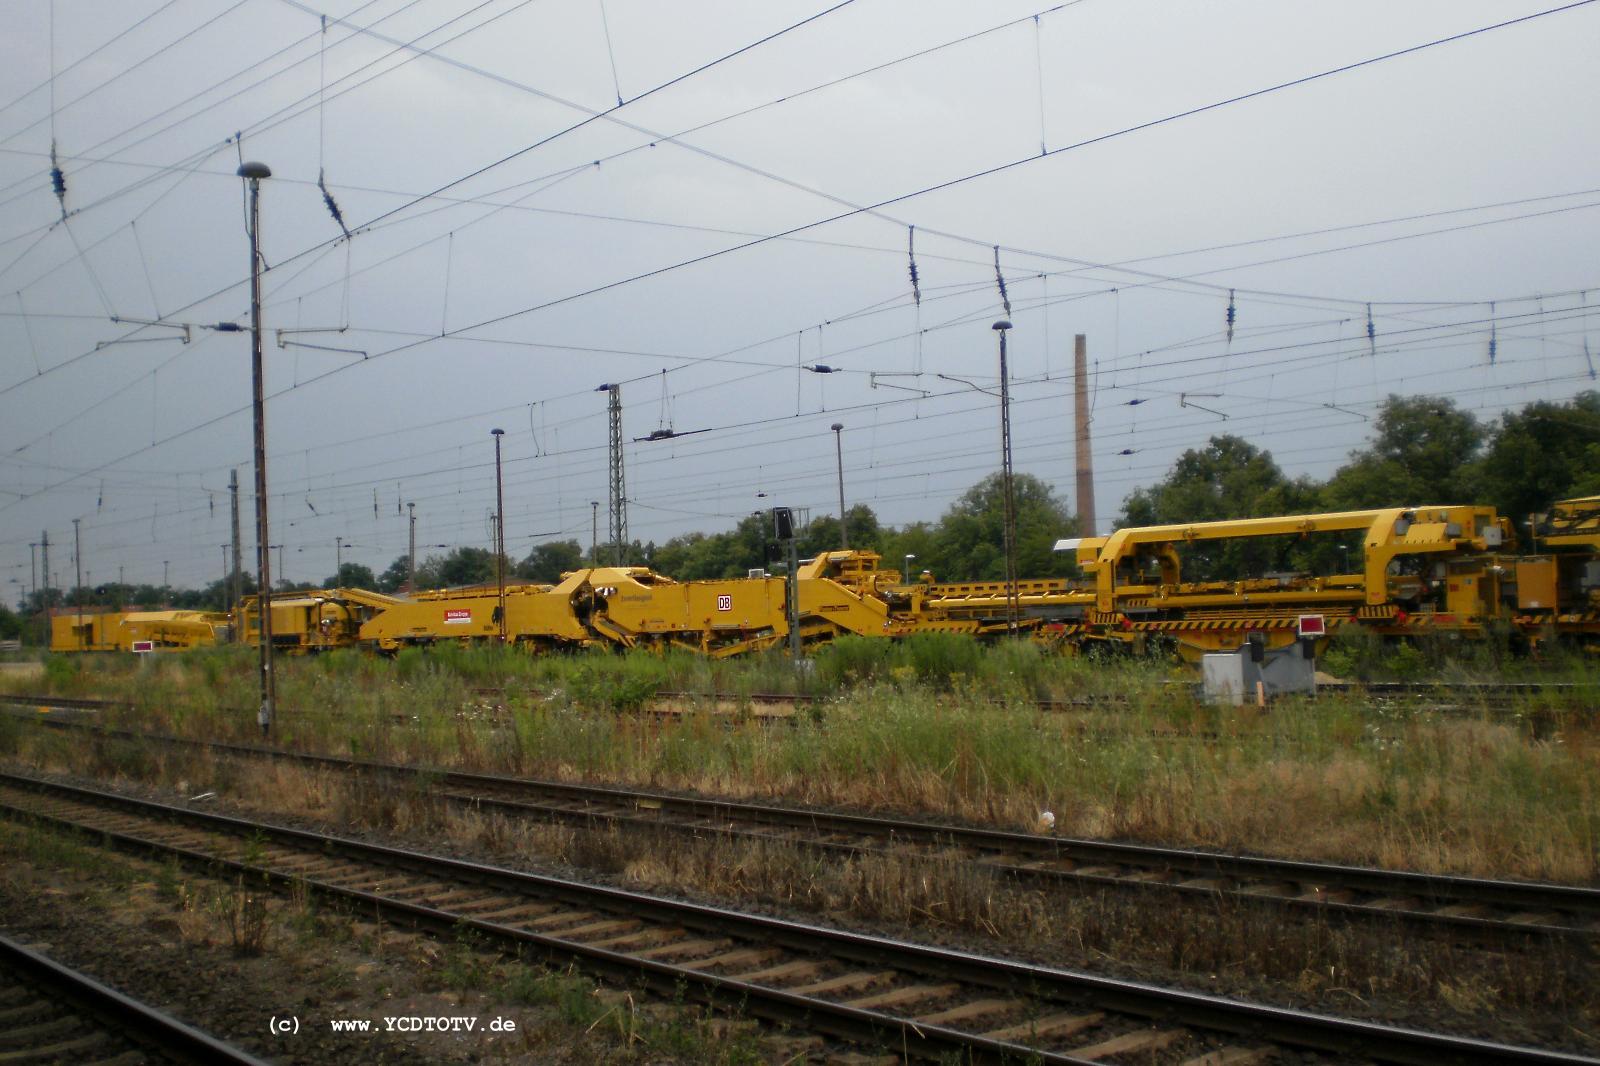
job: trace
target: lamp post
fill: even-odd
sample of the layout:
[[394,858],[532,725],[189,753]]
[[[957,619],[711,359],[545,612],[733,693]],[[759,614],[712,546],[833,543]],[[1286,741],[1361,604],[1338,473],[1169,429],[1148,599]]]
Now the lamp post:
[[343,540],[342,536],[336,536],[336,560],[335,583],[336,586],[342,585],[342,550]]
[[904,568],[903,575],[905,584],[912,584],[911,563],[918,557],[913,553],[906,553],[904,556]]
[[501,456],[501,439],[504,434],[504,429],[496,428],[491,431],[495,446],[496,496],[496,530],[497,618],[500,644],[504,645],[507,637],[505,570],[505,555],[503,490]]
[[590,562],[591,567],[598,566],[598,556],[597,552],[598,538],[598,522],[597,517],[598,501],[591,501],[592,519],[591,551]]
[[271,169],[261,162],[242,162],[236,173],[247,181],[249,196],[248,226],[250,245],[252,363],[252,399],[258,566],[259,653],[260,677],[258,724],[264,736],[270,732],[274,720],[275,688],[271,610],[271,570],[267,486],[261,308],[261,257],[259,247],[259,199],[260,181],[271,176]]
[[408,574],[406,590],[409,596],[415,592],[415,565],[416,543],[415,537],[416,529],[415,506],[414,502],[408,502],[409,530]]
[[77,623],[81,644],[87,646],[87,637],[83,630],[82,578],[81,559],[80,519],[74,517],[74,558],[76,574],[75,600],[77,607]]
[[1006,580],[1006,615],[1008,632],[1015,635],[1019,627],[1019,606],[1018,602],[1016,544],[1017,538],[1011,434],[1009,411],[1009,390],[1007,356],[1007,333],[1012,326],[1008,320],[999,320],[991,328],[999,334],[999,354],[1002,472],[1002,487],[1004,511],[1004,545]]
[[848,550],[848,539],[846,525],[846,517],[844,487],[842,468],[842,431],[844,427],[842,423],[836,422],[830,426],[836,437],[836,457],[838,476],[839,506],[840,516],[840,550]]

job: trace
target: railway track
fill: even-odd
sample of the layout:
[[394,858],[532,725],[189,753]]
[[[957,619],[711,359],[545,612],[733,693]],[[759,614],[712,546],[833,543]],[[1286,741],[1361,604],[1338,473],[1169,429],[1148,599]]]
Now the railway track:
[[486,942],[579,967],[606,980],[726,1007],[821,1038],[917,1058],[1067,1064],[1159,1051],[1163,1060],[1201,1066],[1263,1062],[1291,1049],[1301,1061],[1356,1060],[1392,1063],[1596,1063],[1600,1060],[1545,1049],[1520,1047],[1243,1002],[699,905],[181,808],[10,774],[0,774],[0,811],[11,817],[80,832],[103,844],[178,861],[230,878],[241,876],[345,901],[363,913],[451,935],[467,929]]
[[[1532,696],[1550,696],[1585,700],[1600,708],[1600,686],[1575,683],[1510,682],[1506,683],[1457,682],[1324,682],[1317,687],[1320,694],[1360,694],[1385,703],[1421,704],[1434,711],[1503,714],[1514,712]],[[748,714],[759,719],[783,721],[806,709],[824,706],[834,698],[828,695],[772,692],[728,693],[661,689],[652,694],[638,709],[643,713],[670,718],[692,713]],[[43,697],[24,694],[0,694],[0,704],[23,705],[41,704],[82,710],[135,709],[132,702],[76,697]],[[1115,693],[1089,696],[1032,700],[1032,705],[1043,711],[1063,713],[1126,706],[1129,698]],[[514,697],[542,700],[548,693],[481,686],[472,690],[476,696],[499,700]],[[1165,685],[1198,693],[1198,684],[1171,680]],[[1542,714],[1550,708],[1535,708]]]
[[[1503,683],[1363,682],[1325,682],[1318,685],[1318,694],[1362,695],[1388,701],[1425,702],[1435,709],[1503,712],[1534,696],[1587,698],[1600,704],[1600,686],[1572,683],[1510,682]],[[675,714],[674,707],[747,710],[753,714],[780,717],[829,702],[834,697],[820,694],[752,693],[723,693],[665,689],[656,691],[645,707],[654,713]],[[1066,712],[1127,706],[1130,700],[1122,694],[1107,693],[1077,697],[1030,700],[1032,705],[1043,711]],[[518,692],[483,686],[474,690],[478,695],[503,698],[509,695],[540,696],[533,692]],[[1198,695],[1200,684],[1183,681],[1168,681],[1164,686]]]
[[132,1066],[143,1063],[174,1063],[189,1066],[264,1066],[262,1061],[177,1020],[9,938],[0,935],[0,1063],[63,1063]]
[[1328,919],[1378,921],[1493,939],[1558,936],[1600,943],[1600,888],[1439,875],[1043,835],[820,810],[682,796],[667,793],[408,766],[121,730],[67,720],[38,718],[39,725],[62,730],[90,730],[112,739],[200,749],[231,757],[280,760],[342,772],[362,772],[425,788],[434,796],[472,810],[586,826],[612,826],[795,845],[843,857],[871,854],[919,855],[969,862],[1001,877],[1043,888],[1114,891],[1216,900]]

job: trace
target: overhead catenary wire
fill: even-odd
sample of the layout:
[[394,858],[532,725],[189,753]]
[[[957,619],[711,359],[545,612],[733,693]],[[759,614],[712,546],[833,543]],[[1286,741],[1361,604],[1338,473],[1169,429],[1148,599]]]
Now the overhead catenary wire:
[[[54,91],[54,84],[58,78],[69,73],[107,49],[119,43],[175,5],[180,0],[167,0],[163,4],[135,20],[132,24],[119,31],[102,43],[58,70],[53,65],[49,77],[0,106],[0,115],[9,111],[42,90]],[[51,47],[52,56],[55,51],[53,41]],[[53,17],[52,13],[52,37],[53,33]],[[55,111],[52,103],[51,110]]]
[[620,86],[616,56],[611,34],[604,0],[597,0],[600,14],[603,33],[608,56],[617,106],[622,107],[625,102]]
[[[1299,417],[1297,416],[1287,416],[1280,414],[1262,417],[1282,418],[1285,417]],[[985,450],[980,448],[970,453],[980,455],[985,454]],[[1043,442],[1043,444],[1030,445],[1029,448],[1035,448],[1043,446],[1048,446],[1049,442]],[[979,466],[970,468],[961,468],[965,470],[984,469],[984,464],[980,464]],[[1501,386],[1485,386],[1480,389],[1485,390],[1498,388]],[[933,458],[944,458],[946,453],[940,453]],[[906,460],[906,462],[910,462],[914,463],[918,461],[915,457]],[[475,468],[481,468],[484,464],[471,464]],[[1306,429],[1314,429],[1318,427],[1313,425],[1307,425]],[[1337,449],[1330,449],[1329,454],[1337,452]],[[1474,390],[1456,390],[1459,392],[1476,391]],[[771,481],[770,477],[765,480]]]
[[[155,442],[151,446],[139,449],[135,454],[140,454],[162,444],[169,443],[199,429],[215,424],[226,418],[242,412],[245,408],[240,408],[234,411],[219,415],[200,424],[177,432]],[[1202,355],[1175,360],[1169,360],[1160,364],[1148,364],[1152,366],[1169,367],[1186,363],[1205,362],[1209,357]],[[1275,353],[1291,350],[1298,347],[1306,347],[1306,345],[1294,345],[1284,346],[1281,345],[1249,352],[1237,353],[1241,355]],[[1465,330],[1468,335],[1481,328],[1485,320],[1470,320],[1464,324],[1471,328]],[[1447,323],[1429,327],[1417,327],[1421,330],[1444,328],[1446,326],[1459,326],[1463,323]],[[818,342],[819,356],[826,352],[820,325]],[[1396,343],[1404,342],[1404,334],[1417,331],[1398,331]],[[69,478],[51,487],[57,487],[77,479]],[[107,463],[88,473],[95,473],[111,464]],[[1315,347],[1327,342],[1310,342],[1310,346]],[[338,371],[329,371],[317,377],[325,377]],[[10,506],[0,506],[0,511],[8,510]],[[306,384],[319,378],[313,378],[301,385]],[[1318,358],[1313,355],[1308,358]],[[797,410],[797,417],[801,414]]]
[[[653,95],[692,76],[714,68],[732,59],[815,21],[827,15],[850,5],[855,0],[841,0],[829,8],[769,34],[710,61],[703,63],[689,71],[678,75],[634,97],[629,104]],[[575,130],[582,128],[595,120],[609,115],[610,111],[590,112],[589,117],[543,138],[536,142],[464,176],[453,180],[438,188],[432,193],[417,197],[407,203],[381,213],[360,228],[364,229],[375,223],[391,217],[403,211],[408,207],[450,189],[478,175],[503,164]],[[324,248],[330,242],[323,242],[279,262],[281,266]],[[230,285],[176,310],[180,312],[220,294],[234,286]],[[288,5],[310,11],[294,0],[281,0]],[[414,48],[414,42],[398,42],[397,48]],[[56,366],[64,366],[76,360],[69,360]],[[0,395],[4,395],[10,389],[0,389]],[[493,0],[486,0],[479,8],[485,6]],[[388,42],[392,39],[377,35]],[[429,54],[425,51],[418,56]],[[504,12],[495,18],[503,17]]]
[[207,19],[191,30],[132,63],[121,67],[111,76],[58,107],[54,99],[54,76],[52,76],[52,94],[50,114],[18,129],[0,138],[0,144],[7,144],[47,122],[52,122],[58,113],[72,108],[163,55],[174,48],[224,19],[246,5],[250,0],[237,0],[232,5]]

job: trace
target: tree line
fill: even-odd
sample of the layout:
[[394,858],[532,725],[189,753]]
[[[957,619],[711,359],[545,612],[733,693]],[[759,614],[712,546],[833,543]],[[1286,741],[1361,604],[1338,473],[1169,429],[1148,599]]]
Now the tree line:
[[[1425,504],[1487,504],[1526,529],[1526,520],[1559,498],[1600,494],[1600,392],[1586,391],[1566,402],[1542,401],[1486,421],[1447,398],[1390,396],[1378,409],[1369,439],[1326,480],[1288,476],[1268,452],[1240,435],[1224,434],[1182,454],[1163,479],[1126,497],[1117,526],[1149,525]],[[1004,577],[1002,477],[993,473],[969,489],[935,521],[918,521],[896,528],[882,524],[868,503],[850,506],[845,529],[849,547],[878,552],[887,568],[933,573],[939,580],[996,580]],[[727,532],[683,534],[661,543],[634,541],[622,554],[625,561],[682,580],[743,577],[751,571],[782,569],[768,511],[752,513]],[[1303,538],[1189,549],[1183,573],[1195,579],[1344,565],[1360,545],[1336,540],[1308,545]],[[1055,540],[1079,533],[1077,520],[1049,484],[1028,474],[1015,477],[1019,574],[1031,577],[1075,574],[1074,560],[1052,550]],[[85,606],[225,609],[230,597],[225,581],[194,590],[111,584],[80,590]],[[488,584],[496,579],[496,555],[485,548],[463,547],[418,560],[415,587],[422,589]],[[591,551],[571,539],[538,544],[524,559],[506,559],[508,581],[555,583],[561,574],[595,564]],[[279,582],[279,591],[350,586],[399,593],[408,585],[410,557],[403,553],[379,574],[359,563],[347,563],[319,584]],[[818,516],[799,530],[797,548],[802,559],[841,546],[839,518]],[[21,619],[0,605],[0,640],[16,635]],[[50,589],[50,606],[71,606],[79,601],[73,590]],[[43,589],[24,600],[24,614],[36,613],[45,603]],[[600,566],[617,562],[611,545],[599,546]],[[254,592],[254,582],[245,574],[245,592]]]
[[[1540,401],[1486,422],[1446,398],[1393,396],[1380,405],[1367,445],[1354,451],[1326,481],[1287,476],[1269,453],[1239,435],[1214,435],[1203,448],[1186,450],[1162,481],[1128,495],[1117,525],[1134,526],[1434,504],[1491,505],[1526,535],[1529,518],[1562,498],[1600,494],[1600,393],[1588,390],[1565,402]],[[1184,574],[1194,577],[1233,577],[1276,570],[1322,569],[1352,555],[1360,545],[1332,541],[1309,547],[1300,537],[1250,544],[1195,546],[1184,563]]]

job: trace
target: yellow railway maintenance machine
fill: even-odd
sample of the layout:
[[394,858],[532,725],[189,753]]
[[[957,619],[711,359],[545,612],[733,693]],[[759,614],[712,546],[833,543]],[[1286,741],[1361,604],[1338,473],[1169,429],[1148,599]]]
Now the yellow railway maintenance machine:
[[[335,589],[272,593],[269,600],[274,650],[292,653],[307,653],[353,646],[358,642],[361,624],[376,612],[387,610],[406,601],[365,590]],[[234,616],[234,624],[244,643],[255,646],[260,637],[260,600],[255,594],[242,598]]]
[[[1251,632],[1261,632],[1268,648],[1287,647],[1311,628],[1329,636],[1343,625],[1357,623],[1387,635],[1402,636],[1434,631],[1479,636],[1486,622],[1501,617],[1501,568],[1494,555],[1514,542],[1509,523],[1485,506],[1430,506],[1287,516],[1121,529],[1107,537],[1058,541],[1057,550],[1075,550],[1080,568],[1093,583],[1094,604],[1084,621],[1092,636],[1138,644],[1158,636],[1173,639],[1186,659],[1239,647]],[[1225,581],[1184,581],[1181,571],[1185,551],[1229,541],[1246,542],[1271,537],[1312,548],[1316,537],[1340,565],[1334,573],[1283,572]]]
[[227,614],[187,610],[143,611],[126,612],[97,608],[87,609],[80,615],[76,609],[60,609],[52,614],[51,652],[110,651],[142,653],[189,650],[228,642],[230,621]]
[[1591,651],[1600,650],[1600,495],[1558,501],[1547,515],[1534,517],[1531,548],[1537,553],[1507,561],[1515,567],[1516,625],[1534,647],[1559,635],[1575,640]]

